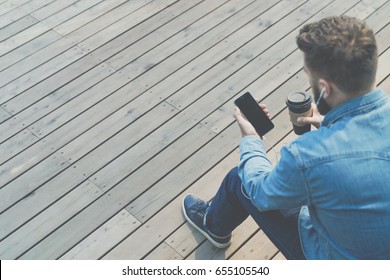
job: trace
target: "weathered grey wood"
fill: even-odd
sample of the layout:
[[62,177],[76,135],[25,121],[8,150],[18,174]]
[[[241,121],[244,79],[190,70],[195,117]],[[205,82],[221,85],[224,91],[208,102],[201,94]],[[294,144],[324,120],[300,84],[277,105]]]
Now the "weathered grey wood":
[[24,129],[7,140],[7,141],[0,144],[0,164],[4,163],[7,160],[11,158],[19,152],[40,139],[37,137],[28,130]]
[[[34,124],[34,128],[33,131],[38,135],[45,136],[50,130],[51,124],[56,127],[58,127],[58,123],[62,120],[62,123],[68,121],[67,116],[71,116],[78,112],[78,110],[82,111],[97,102],[103,99],[113,91],[114,92],[121,87],[121,81],[125,80],[127,82],[138,75],[139,71],[141,75],[146,70],[142,68],[143,69],[127,69],[122,72],[118,72],[114,74],[108,79],[104,80],[99,86],[97,91],[92,90],[88,92],[89,94],[84,94],[80,97],[84,98],[82,100],[78,99],[71,102],[62,107],[54,113],[61,115],[61,119],[54,116],[57,120],[56,124],[51,121],[53,117],[52,116],[48,116],[38,122]],[[189,22],[194,19],[188,18]],[[72,106],[72,111],[69,110],[70,106]],[[115,111],[114,107],[111,111]]]
[[278,249],[270,242],[266,242],[269,240],[266,236],[263,231],[260,231],[254,235],[248,242],[233,255],[230,259],[234,260],[247,259],[271,259],[276,253],[277,255]]
[[[47,93],[53,89],[54,93],[47,96],[41,100],[32,107],[29,107],[21,113],[22,117],[18,117],[17,120],[10,120],[7,124],[7,130],[15,133],[21,126],[21,122],[31,124],[55,108],[59,107],[68,101],[76,97],[89,87],[83,86],[87,84],[91,86],[95,84],[99,81],[112,74],[112,70],[104,71],[100,68],[108,69],[104,63],[99,67],[97,66],[88,71],[92,67],[104,59],[104,56],[110,57],[110,51],[115,52],[115,46],[121,45],[114,40],[110,46],[106,47],[101,51],[98,48],[97,53],[93,53],[71,65],[38,85],[25,92],[34,92],[34,94],[23,94],[11,100],[4,105],[11,113],[15,113],[22,108],[35,101],[28,97],[37,98],[37,91],[41,94]],[[139,24],[140,30],[138,35],[142,36],[142,32],[148,32],[149,28],[152,24],[145,22],[147,24]],[[59,85],[58,80],[65,83],[76,76],[76,81],[73,81],[61,88],[55,90]],[[162,17],[158,17],[157,24],[161,24],[166,18]],[[178,6],[174,5],[175,12],[181,12]],[[88,72],[78,77],[84,70]],[[57,96],[54,100],[52,97],[53,94]],[[96,83],[91,83],[92,79]],[[82,85],[77,88],[77,84]]]
[[[54,91],[57,87],[53,88],[53,83],[58,83],[58,79],[65,81],[58,85],[60,86],[65,84],[75,77],[72,69],[65,69],[65,71],[60,72],[41,83],[22,93],[15,97],[6,104],[10,109],[8,110],[16,112],[27,107],[31,104],[51,93],[50,90]],[[94,21],[90,23],[70,34],[64,38],[56,42],[38,53],[36,53],[34,58],[29,59],[35,61],[31,64],[34,67],[45,52],[51,53],[52,57],[57,55],[69,48],[73,45],[84,39],[92,34],[96,33],[97,27],[89,28],[92,23],[100,23],[100,21],[96,22]],[[143,12],[143,9],[138,9],[140,5],[142,5],[145,0],[141,1],[136,1],[128,2],[125,4],[132,3],[132,6],[127,5],[125,10],[127,13],[125,15],[129,14],[136,19],[133,25],[146,19],[149,15]],[[104,56],[99,55],[95,55],[92,53],[71,66],[77,66],[81,68],[81,72],[77,71],[78,75],[79,75],[95,66],[96,62],[91,65],[91,58],[96,57],[100,62],[105,59]],[[107,18],[108,17],[103,17],[96,19],[107,23]],[[111,15],[112,13],[116,13],[116,9],[115,9],[104,15]],[[108,24],[112,22],[114,17],[112,15],[109,19]],[[8,93],[8,95],[16,96],[17,92],[12,93]],[[104,55],[110,56],[110,51]],[[132,28],[132,26],[127,25],[127,28]],[[168,1],[165,5],[169,5]],[[145,5],[145,9],[149,8]],[[123,8],[118,10],[123,11]],[[135,8],[135,14],[133,13]]]
[[30,16],[26,16],[0,29],[0,42],[9,38],[13,36],[19,32],[33,25],[38,22],[37,20]]
[[5,121],[11,117],[11,114],[10,114],[0,106],[0,123],[4,122]]
[[279,252],[271,259],[274,260],[286,260],[286,259],[282,253],[280,252]]
[[[105,151],[110,150],[113,156],[122,154],[122,148],[121,143],[136,143],[139,136],[133,131],[151,131],[156,123],[150,123],[146,125],[142,123],[138,123],[133,126],[134,130],[128,130],[128,134],[125,134],[104,146],[102,146],[90,154],[84,157],[83,160],[76,163],[72,166],[61,164],[56,167],[50,168],[44,167],[48,164],[50,167],[52,164],[49,158],[45,160],[31,169],[16,180],[28,180],[27,190],[26,185],[15,183],[17,185],[13,187],[13,181],[4,188],[9,190],[15,197],[17,186],[23,187],[17,198],[21,198],[30,192],[36,190],[36,194],[33,199],[17,204],[9,211],[14,212],[19,212],[18,207],[30,208],[30,211],[18,213],[18,219],[15,215],[11,222],[7,224],[7,228],[22,222],[46,207],[50,200],[46,199],[41,199],[40,196],[50,196],[57,199],[84,181],[87,177],[92,176],[97,169],[106,164],[107,160],[103,155]],[[166,114],[172,114],[174,112],[170,106],[160,106],[155,109],[162,117]],[[37,189],[43,182],[39,179],[43,176],[49,176],[47,180],[56,175],[56,177],[46,183],[41,188]],[[161,146],[159,139],[154,139],[157,146],[149,151],[149,153],[158,152]],[[138,163],[134,160],[134,164],[132,168],[134,169],[143,163],[142,157],[138,157]],[[16,198],[8,196],[7,203],[14,203]],[[4,221],[8,215],[7,212],[3,214]],[[137,152],[140,153],[145,153],[145,148]],[[57,173],[66,168],[65,172]],[[73,160],[67,157],[68,162]]]
[[20,61],[50,44],[62,38],[59,34],[53,31],[49,31],[25,44],[24,45],[13,50],[5,55],[0,56],[0,71],[3,71],[14,64]]
[[[19,201],[28,197],[36,194],[35,192],[38,186],[47,182],[55,175],[64,169],[70,166],[70,163],[65,160],[59,153],[55,153],[46,159],[40,164],[35,166],[27,172],[22,176],[16,178],[12,181],[0,189],[0,212],[4,212],[3,211]],[[49,205],[51,201],[46,201],[46,205]],[[15,172],[16,172],[18,167],[16,165]],[[73,174],[75,172],[72,170]]]
[[10,236],[0,242],[0,257],[3,259],[15,259],[25,251],[33,244],[45,237],[47,233],[59,226],[65,221],[83,209],[84,205],[91,202],[101,194],[101,190],[89,181],[86,181],[77,189],[69,193],[70,194],[48,208],[38,216],[30,220]]
[[1,15],[5,14],[11,11],[16,7],[14,6],[9,2],[5,2],[0,4],[0,15]]
[[153,252],[144,258],[146,260],[182,260],[183,258],[170,246],[166,243],[164,242],[158,246]]
[[67,35],[77,29],[103,15],[117,7],[126,2],[126,0],[113,0],[111,1],[103,1],[99,3],[95,6],[78,15],[63,23],[54,28],[54,30],[62,35]]
[[[112,73],[112,69],[103,64],[97,66],[90,71],[87,72],[81,77],[72,81],[65,86],[60,88],[49,95],[44,99],[32,105],[32,106],[11,118],[9,118],[4,122],[0,124],[0,131],[7,131],[8,134],[0,135],[0,142],[5,140],[13,135],[17,134],[17,133],[41,118],[46,112],[50,112],[61,106],[57,104],[63,104],[76,97],[79,91],[83,92],[111,73]],[[32,143],[21,143],[19,152]]]
[[388,76],[388,69],[389,69],[388,65],[388,61],[390,61],[390,49],[387,49],[380,57],[378,62],[377,77],[377,81],[380,81],[384,79]]
[[[64,133],[60,134],[60,132],[50,135],[50,138],[54,140],[51,141],[48,139],[46,146],[40,145],[36,148],[40,150],[40,156],[44,155],[43,152],[45,150],[51,151],[51,143],[58,143],[58,140],[64,140]],[[101,115],[102,113],[102,109],[107,110],[107,108],[109,113],[112,110],[104,104],[101,104],[104,106],[97,107],[94,109],[98,109],[94,112],[93,110],[91,115],[85,115],[85,121],[82,121],[81,123],[84,124],[88,125],[88,121],[89,121],[93,120],[92,116],[96,116],[96,112],[100,112]],[[118,98],[118,94],[116,99],[108,100],[106,100],[106,104],[110,104],[111,108],[112,108],[113,104],[113,102],[116,102],[120,106],[123,102],[121,98]],[[73,133],[79,129],[80,129],[80,122],[81,121],[74,121],[75,127],[69,126],[69,132],[73,131]],[[141,107],[141,109],[145,107],[145,105],[138,107],[139,105],[137,104],[135,105],[130,105],[133,107],[128,108],[129,112],[133,113],[135,109],[139,110]],[[121,91],[122,96],[127,96],[127,92],[125,91]],[[65,134],[66,138],[70,135],[67,131]],[[55,136],[56,135],[60,136],[60,139],[56,139]],[[37,153],[33,150],[30,151],[35,155]],[[64,130],[65,127],[62,128],[63,132],[68,130]],[[31,127],[34,131],[35,126]],[[89,95],[87,99],[90,98]],[[110,84],[107,85],[110,86]],[[116,121],[115,118],[114,121]],[[135,86],[134,84],[133,87]]]
[[[16,79],[20,74],[12,68],[18,68],[18,64],[14,67],[8,68],[2,76],[0,80],[1,93],[4,98],[0,99],[0,102],[6,101],[13,96],[18,92],[22,92],[36,84],[55,73],[60,69],[67,66],[78,59],[84,56],[86,53],[84,50],[76,46],[67,51],[52,59],[48,62],[32,70],[26,74]],[[7,92],[13,93],[7,96]]]
[[[153,176],[141,177],[137,176],[133,176],[133,181],[128,181],[122,185],[123,191],[109,191],[99,199],[94,202],[93,207],[89,207],[72,219],[72,223],[78,223],[77,231],[71,230],[66,238],[59,239],[55,236],[63,230],[68,230],[73,227],[70,222],[65,224],[58,230],[46,238],[44,242],[41,242],[22,256],[23,259],[38,258],[55,258],[62,254],[69,244],[72,248],[76,243],[70,244],[75,236],[77,240],[85,231],[90,230],[93,225],[93,220],[97,221],[102,219],[107,220],[114,214],[120,211],[127,204],[128,198],[123,193],[128,193],[132,196],[136,195],[134,188],[141,191],[144,187],[154,183],[156,179],[169,170],[170,166],[174,166],[180,163],[182,157],[186,158],[191,151],[202,145],[209,140],[211,136],[205,128],[199,125],[198,129],[182,137],[180,143],[179,141],[162,152],[151,161],[142,166],[141,170],[153,170]],[[0,230],[3,232],[10,228],[9,222],[15,224],[11,221],[7,221],[6,229]],[[169,157],[174,150],[179,157]],[[84,222],[86,217],[91,220],[89,224]],[[55,240],[56,246],[48,245]],[[110,210],[106,209],[104,205],[110,205]],[[197,139],[196,142],[191,141],[196,135]],[[95,207],[99,207],[100,211],[96,211]],[[167,164],[162,164],[163,161]]]
[[96,230],[86,238],[61,257],[61,259],[98,259],[102,256],[114,246],[138,227],[139,227],[141,223],[125,210],[122,210]]
[[63,0],[61,1],[54,1],[35,11],[31,13],[32,16],[37,19],[41,21],[50,16],[60,11],[77,2],[79,0]]
[[15,9],[14,9],[5,14],[1,15],[0,16],[0,28],[3,28],[12,23],[26,16],[28,14],[17,8]]
[[27,7],[25,8],[37,6],[44,5],[50,2],[55,1],[53,0],[17,0],[14,0],[10,1],[5,1],[8,2],[15,8],[22,8]]
[[[18,9],[26,13],[26,14],[30,14],[37,10],[38,10],[45,6],[50,4],[57,0],[30,0],[28,1],[22,5],[18,6]],[[13,3],[15,2],[13,1],[12,1]]]
[[3,55],[33,39],[48,31],[56,26],[78,14],[92,6],[102,0],[85,0],[83,1],[78,1],[81,3],[78,5],[74,4],[56,14],[53,15],[39,22],[31,27],[4,41],[2,43],[0,46],[0,55]]

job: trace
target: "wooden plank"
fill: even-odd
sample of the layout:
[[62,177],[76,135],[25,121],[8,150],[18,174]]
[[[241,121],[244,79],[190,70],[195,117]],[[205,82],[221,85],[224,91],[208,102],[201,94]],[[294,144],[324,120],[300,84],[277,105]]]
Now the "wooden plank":
[[0,71],[4,70],[16,63],[51,44],[52,43],[62,38],[59,34],[53,31],[48,31],[42,35],[23,45],[0,57]]
[[[19,7],[23,7],[24,5],[28,5],[31,0],[14,0],[10,1],[7,2],[10,2],[11,5],[16,8]],[[43,0],[39,0],[41,1]]]
[[0,106],[0,124],[2,123],[11,117],[11,113],[10,115],[4,108]]
[[[212,6],[207,2],[202,2],[165,25],[155,35],[154,33],[131,45],[131,54],[129,57],[129,49],[125,49],[106,61],[110,66],[118,70],[130,62],[141,66],[150,68],[155,65],[164,58],[170,55],[206,33],[221,22],[235,13],[234,7],[242,8],[254,1],[246,1],[240,6],[233,2],[219,1]],[[153,44],[153,39],[161,43],[157,48],[150,50],[146,56],[140,56],[143,54],[139,50],[144,45],[148,46]],[[178,32],[171,28],[176,25],[182,27]],[[85,41],[82,45],[91,48],[88,44],[93,43]],[[194,20],[189,21],[190,17]],[[155,60],[151,59],[155,57]]]
[[70,194],[48,208],[38,216],[30,220],[11,235],[0,242],[0,257],[3,259],[15,259],[30,247],[32,242],[37,242],[46,236],[48,232],[53,230],[65,221],[73,216],[83,209],[84,205],[89,203],[99,196],[101,194],[101,190],[89,181],[85,181],[80,187],[70,193]]
[[41,21],[52,15],[57,13],[71,5],[79,1],[77,0],[64,0],[60,1],[54,1],[31,13],[30,12],[31,16],[32,16],[40,21]]
[[55,0],[29,0],[29,1],[25,3],[17,8],[18,9],[26,13],[26,14],[30,14],[37,10],[38,10],[47,5],[52,4],[50,3],[57,1]]
[[40,22],[38,22],[38,23],[23,31],[2,42],[0,46],[0,56],[2,56],[10,52],[14,49],[19,47],[26,43],[43,34],[47,32],[51,28],[49,28]]
[[0,41],[6,40],[7,39],[13,36],[19,32],[33,25],[38,22],[37,20],[30,16],[26,16],[0,29]]
[[383,26],[387,25],[390,21],[390,17],[389,13],[390,9],[390,2],[386,1],[384,5],[380,6],[380,4],[384,2],[380,1],[379,1],[376,7],[376,8],[375,12],[372,17],[367,18],[366,22],[370,27],[371,28],[375,30],[381,29]]
[[15,8],[15,6],[8,2],[5,2],[0,4],[0,15],[6,14],[7,13],[11,11]]
[[67,35],[77,29],[90,22],[112,10],[126,2],[126,0],[113,0],[111,1],[104,1],[78,15],[63,23],[55,27],[54,30],[62,35]]
[[[141,23],[143,19],[147,14],[148,18],[165,9],[172,5],[177,4],[180,6],[186,3],[180,3],[176,1],[172,1],[158,2],[154,1],[147,5],[147,13],[145,14],[143,11],[144,9],[137,11],[137,16],[129,15],[102,30],[102,32],[97,33],[86,39],[81,42],[80,46],[87,50],[92,50],[96,49],[96,45],[94,42],[98,41],[104,44],[115,38],[128,30],[128,25],[133,26],[137,25],[137,23]],[[188,7],[196,6],[200,1],[196,0],[190,5],[185,5]],[[137,17],[141,17],[140,21]]]
[[[100,89],[96,89],[99,91],[102,91],[101,87]],[[86,97],[87,100],[90,100],[90,98]],[[11,108],[7,107],[8,110],[11,110],[9,109]],[[114,99],[113,97],[113,100],[118,99],[116,98]],[[14,112],[12,109],[11,112]],[[116,95],[116,97],[117,97],[117,96]],[[7,105],[8,105],[8,104],[7,103]],[[12,128],[11,127],[11,129],[12,129]]]
[[[169,127],[176,127],[175,131],[176,130],[180,127],[180,129],[188,129],[188,120],[189,121],[193,122],[194,121],[190,115],[194,113],[189,114],[189,115],[186,113],[181,115],[183,115],[184,119],[181,119],[180,123],[187,125],[187,126],[177,126],[177,124],[169,125]],[[112,168],[118,170],[114,173],[120,173],[120,170],[124,170],[126,169],[129,161],[124,157],[123,160],[119,161],[118,160],[114,163],[116,167]],[[113,172],[109,171],[107,173],[100,176],[102,179],[103,177],[106,182],[112,177],[111,173]],[[194,107],[193,109],[195,113],[195,114],[200,112],[198,112],[199,109]],[[104,185],[107,183],[103,182],[98,184],[100,185]],[[137,108],[138,107],[133,104],[133,108]],[[118,98],[118,100],[123,100],[120,98]],[[116,102],[113,100],[109,102]],[[145,107],[145,105],[144,105],[140,108]],[[128,92],[124,91],[122,92],[126,93]],[[146,102],[142,104],[148,104]],[[195,115],[194,118],[196,119]],[[116,182],[111,182],[114,183]]]
[[390,75],[380,84],[380,88],[384,89],[387,93],[388,94],[390,95]]
[[388,65],[388,61],[390,61],[390,48],[388,49],[380,55],[378,63],[377,76],[377,81],[379,81],[379,82],[386,78],[390,73],[390,71]]
[[[61,72],[55,77],[50,78],[42,83],[38,84],[30,89],[15,97],[6,105],[11,108],[10,111],[20,111],[50,93],[51,91],[47,92],[47,88],[52,88],[51,84],[58,84],[58,80],[65,81],[59,86],[66,84],[74,75],[72,69],[66,69],[65,72]],[[47,48],[36,54],[32,61],[36,61],[32,66],[36,66],[36,62],[39,62],[43,54],[47,52],[51,53],[52,57],[57,55],[69,48],[77,42],[83,39],[81,37],[76,40],[75,36],[77,37],[79,33],[85,29],[79,29],[67,36],[51,45]],[[96,65],[96,61],[92,66],[89,62],[91,61],[91,57],[96,57],[93,53],[81,60],[78,60],[77,66],[86,71]],[[141,21],[148,17],[142,10],[137,10],[140,17],[133,16],[140,21]],[[137,9],[143,2],[139,3],[136,1],[132,1],[133,5],[128,7],[129,8]],[[18,94],[18,92],[11,93],[8,90],[7,99]],[[129,9],[126,14],[132,14],[133,10]],[[76,75],[81,75],[83,72],[78,71]],[[95,58],[101,60],[104,58],[100,57]],[[169,5],[168,1],[165,5]],[[82,34],[88,37],[87,34]],[[146,9],[149,6],[145,6]],[[132,26],[128,26],[130,29]],[[95,33],[96,27],[94,27]],[[69,72],[71,73],[69,78]],[[49,57],[45,59],[51,58]],[[57,89],[55,88],[51,90]]]
[[[80,0],[65,8],[60,10],[52,15],[41,20],[41,22],[50,28],[53,28],[70,19],[80,14],[85,11],[101,2],[102,0]],[[56,1],[58,2],[65,3],[67,0],[63,1]]]
[[[123,196],[123,192],[108,192],[93,203],[94,207],[86,207],[83,212],[71,219],[72,223],[66,223],[43,241],[38,244],[21,257],[22,259],[41,258],[56,258],[75,245],[74,239],[80,240],[80,236],[83,232],[91,230],[91,227],[96,227],[93,223],[94,220],[101,224],[99,220],[104,219],[104,221],[108,220],[112,215],[122,210],[127,202],[127,198]],[[182,158],[188,157],[191,151],[195,150],[209,140],[211,136],[205,128],[199,125],[198,129],[184,136],[173,145],[163,151],[152,160],[142,166],[139,170],[150,173],[153,169],[153,176],[142,177],[138,176],[133,176],[133,181],[123,184],[122,188],[126,188],[130,195],[136,195],[135,190],[139,190],[154,183],[154,181],[167,172],[171,167],[179,164]],[[15,222],[7,219],[4,215],[8,215],[14,212],[13,217],[20,216],[19,210],[10,208],[14,211],[8,211],[3,214],[3,218],[0,222],[1,226],[0,231],[3,232],[10,229],[10,227],[15,226]],[[70,234],[66,237],[62,236],[62,231],[64,230],[68,231],[70,227],[74,229],[73,224],[75,221],[78,225],[78,231],[71,230]],[[104,213],[101,213],[94,208],[100,206]],[[177,153],[178,157],[169,157],[173,152]],[[55,240],[56,246],[50,245],[48,249],[46,244],[51,244]],[[87,216],[91,223],[84,223]],[[191,141],[194,137],[197,134],[197,141]],[[43,198],[42,196],[36,203],[40,203]],[[55,236],[61,234],[60,240]],[[111,205],[109,210],[105,205]],[[19,203],[17,206],[22,205],[24,203]],[[35,209],[37,206],[30,205]]]
[[61,259],[98,259],[102,256],[114,246],[138,227],[139,227],[141,223],[124,209],[117,214],[97,229],[86,238],[61,257]]
[[[67,136],[71,135],[70,132],[74,133],[82,128],[80,125],[80,120],[74,120],[74,127],[68,126],[70,131],[65,130],[61,132],[53,133],[55,134],[50,135],[50,138],[54,137],[52,142],[48,139],[46,146],[39,143],[38,142],[36,148],[40,151],[39,156],[45,156],[44,150],[51,152],[51,147],[54,143],[58,143],[59,139],[61,141],[65,140],[64,135]],[[106,99],[106,101],[109,106],[106,106],[104,103],[100,106],[95,108],[101,115],[104,110],[109,110],[109,113],[112,109],[114,101],[119,105],[123,106],[123,99],[116,96],[117,98],[109,100],[110,99]],[[97,114],[92,110],[91,115],[85,115],[85,121],[81,122],[82,123],[89,127],[88,122],[92,121],[96,118]],[[133,107],[127,109],[132,111],[138,112],[134,109],[139,107],[137,106],[132,105]],[[38,160],[36,151],[29,149],[35,155],[35,159]],[[123,96],[128,96],[128,92],[122,91]],[[86,96],[86,99],[90,99],[92,96]],[[57,134],[60,138],[54,138]],[[14,160],[19,162],[19,158]],[[20,158],[20,159],[23,163],[23,158]],[[112,84],[108,84],[109,87]],[[117,121],[114,119],[114,123]],[[4,167],[5,169],[8,167]],[[34,126],[33,125],[32,130]]]
[[183,258],[171,247],[166,243],[164,242],[158,246],[153,252],[144,258],[146,260],[182,260]]
[[[90,71],[86,72],[81,78],[73,80],[73,81],[53,92],[44,99],[32,105],[32,106],[11,118],[8,117],[6,121],[0,124],[0,131],[4,131],[5,133],[0,135],[0,142],[4,141],[8,141],[9,137],[16,134],[27,126],[38,120],[44,115],[56,109],[62,104],[68,102],[77,96],[76,93],[85,91],[92,86],[111,73],[112,73],[112,69],[103,64],[97,66]],[[23,150],[32,143],[28,142],[29,143],[20,143],[19,148],[14,149],[15,153]],[[8,160],[10,158],[4,158],[4,160]],[[7,107],[7,104],[3,105]],[[11,113],[15,113],[12,110]]]
[[256,235],[249,240],[244,246],[235,253],[230,259],[235,260],[239,260],[246,259],[250,260],[259,259],[263,260],[270,259],[277,254],[278,250],[271,242],[269,242],[267,237],[263,231],[259,231]]
[[377,33],[376,34],[376,39],[379,53],[383,53],[388,47],[388,43],[387,36],[390,36],[390,24],[387,25]]
[[[98,32],[106,26],[120,19],[120,17],[131,13],[136,10],[146,2],[150,2],[152,0],[137,0],[135,1],[127,2],[123,5],[117,8],[112,10],[104,15],[70,34],[68,34],[67,38],[72,41],[73,44],[76,44],[82,40],[83,40],[92,34]],[[56,46],[53,50],[59,51],[57,50],[63,51],[66,49],[62,49],[62,42],[59,42],[60,46]],[[60,38],[63,38],[56,32],[50,31],[46,33],[46,34],[51,32]],[[2,57],[6,57],[14,52],[11,52]],[[40,40],[41,36],[32,40]],[[31,45],[28,43],[19,48],[23,48],[24,46]],[[23,58],[24,58],[23,54],[18,56]],[[33,50],[30,54],[35,52]],[[47,45],[50,45],[50,41]],[[52,51],[48,53],[52,54]]]
[[4,41],[2,43],[0,46],[0,55],[6,54],[12,50],[24,44],[45,33],[56,26],[87,9],[92,6],[101,1],[102,0],[86,0],[84,1],[79,1],[80,5],[75,4],[65,9],[60,12],[49,17],[27,29]]
[[[16,132],[21,126],[21,122],[31,124],[42,116],[46,115],[55,108],[59,107],[68,101],[76,97],[85,90],[88,89],[83,85],[87,84],[91,86],[99,81],[112,74],[112,70],[102,71],[100,67],[107,69],[106,65],[102,63],[101,67],[97,66],[89,71],[87,70],[104,58],[102,55],[109,55],[111,48],[106,48],[103,53],[92,54],[80,60],[66,68],[65,70],[58,73],[36,86],[26,92],[34,92],[34,94],[28,94],[13,99],[4,105],[10,112],[14,114],[19,110],[27,106],[33,102],[35,102],[28,97],[39,98],[37,91],[41,94],[52,91],[53,89],[56,99],[51,98],[51,95],[38,102],[38,106],[29,107],[21,113],[24,116],[19,118],[15,121],[11,120],[7,125],[7,131],[11,134]],[[59,80],[64,83],[77,76],[76,80],[71,82],[71,89],[67,90],[70,86],[68,84],[58,90],[54,91],[59,85]],[[146,33],[150,24],[141,24],[140,26]],[[180,12],[177,6],[174,6],[176,12]],[[159,23],[163,22],[163,18],[158,18]],[[88,71],[85,73],[78,77],[83,71]],[[78,83],[79,87],[73,85]],[[91,81],[96,81],[95,83],[91,83]],[[59,96],[63,94],[62,98]]]
[[[104,99],[108,93],[100,88],[98,92],[88,92],[93,94],[93,96],[84,95],[80,98],[69,103],[62,107],[54,113],[61,116],[62,123],[68,121],[69,116],[74,116],[72,115],[77,114],[78,108],[81,108],[80,111],[84,111],[87,108],[92,105],[100,99]],[[38,135],[44,136],[54,128],[51,127],[59,127],[59,119],[55,116],[53,117],[57,119],[57,123],[52,123],[53,116],[49,115],[44,118],[37,123],[35,123],[33,131]],[[103,82],[103,86],[106,86],[114,91],[116,88],[120,88],[120,83],[118,77],[122,74],[115,73],[110,79]],[[128,73],[124,72],[122,76],[126,75],[126,82],[131,79],[127,77],[130,75],[136,76],[136,74],[128,70]],[[115,83],[112,83],[112,79],[115,79]],[[86,104],[83,104],[85,100]],[[191,21],[190,17],[188,20]],[[177,28],[181,28],[180,26]]]
[[146,9],[151,5],[152,0],[134,0],[132,1],[128,1],[112,10],[100,17],[92,21],[71,33],[67,35],[67,37],[78,43],[82,41],[96,33],[101,31],[109,26],[134,13],[138,13],[140,10],[144,10],[146,15],[148,13]]
[[[12,23],[30,14],[44,6],[56,0],[30,0],[18,6],[16,5],[14,9],[10,11],[6,14],[0,16],[0,27],[2,27]],[[17,4],[13,1],[12,2],[12,6],[13,5]]]
[[[2,187],[0,190],[1,197],[0,198],[0,212],[4,211],[11,206],[21,200],[33,195],[39,185],[43,184],[51,179],[52,175],[63,170],[64,168],[69,166],[70,164],[60,156],[57,152],[45,160],[42,164],[36,166],[28,172],[27,172],[25,176],[15,178],[14,180],[6,185],[2,185]],[[18,167],[15,167],[15,173]],[[50,200],[45,202],[49,204]]]
[[282,253],[280,252],[279,252],[271,259],[274,260],[286,260],[286,259]]
[[12,23],[28,15],[28,14],[17,8],[15,9],[14,9],[5,14],[1,15],[0,16],[0,28],[3,28]]
[[[112,157],[119,156],[123,151],[122,143],[128,143],[130,146],[137,142],[140,136],[133,132],[138,131],[142,132],[151,131],[157,126],[158,128],[158,122],[146,124],[141,122],[137,122],[120,137],[98,148],[92,153],[85,156],[81,161],[77,161],[71,168],[69,165],[54,167],[50,159],[46,159],[12,182],[5,187],[5,190],[0,190],[10,192],[9,196],[3,193],[3,197],[7,197],[5,204],[12,204],[16,202],[16,198],[20,199],[29,193],[38,189],[40,193],[47,195],[51,195],[57,199],[84,181],[87,177],[91,176],[100,168],[111,160],[105,157],[106,151],[109,150]],[[35,208],[40,209],[44,208],[51,200],[44,200],[40,201],[37,194],[36,202],[32,201],[26,203]],[[170,106],[160,106],[155,109],[163,116],[174,112]],[[156,147],[150,150],[156,153],[161,146],[159,139],[154,139]],[[140,156],[137,160],[133,160],[133,169],[144,162]],[[43,182],[39,179],[45,175],[46,181],[55,176],[57,176],[46,183],[43,187],[39,188]],[[21,214],[31,216],[33,212]],[[58,152],[61,156],[65,156],[62,152]],[[72,161],[72,158],[67,158],[68,161]],[[65,169],[67,170],[59,174],[57,174]],[[22,183],[27,180],[28,184]],[[17,174],[17,169],[13,171]],[[73,169],[75,165],[77,170]],[[144,152],[143,148],[140,153]],[[18,208],[17,204],[15,207]]]
[[28,147],[30,145],[36,142],[39,138],[37,137],[28,130],[24,129],[10,138],[7,141],[0,144],[0,164],[2,164],[14,156],[19,153],[19,151],[24,149]]
[[[0,82],[0,93],[2,97],[0,99],[0,103],[5,102],[14,96],[19,92],[22,92],[36,84],[55,73],[59,70],[67,66],[80,58],[86,55],[85,51],[79,47],[76,46],[52,59],[46,63],[30,71],[21,77],[17,78],[20,75],[17,70],[21,67],[17,64],[14,66],[7,69],[2,75]],[[26,71],[29,70],[27,66]]]

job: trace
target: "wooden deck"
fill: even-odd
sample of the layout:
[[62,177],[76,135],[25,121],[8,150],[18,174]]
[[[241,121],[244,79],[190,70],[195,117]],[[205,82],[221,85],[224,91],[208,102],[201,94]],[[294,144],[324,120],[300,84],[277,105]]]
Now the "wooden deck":
[[329,15],[345,14],[365,19],[377,34],[380,53],[377,84],[390,93],[390,0],[289,0],[271,1],[249,0],[33,0],[0,0],[0,259],[282,259],[284,258],[250,218],[234,232],[232,245],[226,250],[218,250],[185,223],[180,207],[183,196],[191,192],[209,200],[216,191],[222,178],[238,161],[239,129],[233,118],[233,99],[248,89],[269,106],[276,128],[267,137],[277,149],[294,139],[284,101],[288,93],[298,90],[309,90],[308,81],[302,69],[302,57],[295,44],[296,34],[302,25]]

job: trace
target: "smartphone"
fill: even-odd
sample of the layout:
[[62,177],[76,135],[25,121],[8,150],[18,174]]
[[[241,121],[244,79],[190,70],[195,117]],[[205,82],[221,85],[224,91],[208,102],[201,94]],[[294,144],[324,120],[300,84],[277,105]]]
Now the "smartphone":
[[259,105],[249,92],[247,92],[241,96],[234,101],[235,105],[239,108],[241,112],[251,124],[252,124],[256,131],[260,136],[264,136],[267,133],[274,128],[274,124],[272,122],[261,108]]

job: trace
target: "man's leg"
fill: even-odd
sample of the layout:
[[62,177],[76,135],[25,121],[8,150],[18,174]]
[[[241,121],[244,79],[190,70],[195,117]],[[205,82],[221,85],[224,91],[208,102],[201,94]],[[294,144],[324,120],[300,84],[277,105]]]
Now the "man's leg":
[[270,211],[262,212],[257,209],[243,191],[242,184],[237,172],[237,168],[233,168],[224,179],[216,195],[207,207],[204,223],[208,231],[218,236],[227,236],[250,215],[251,215],[263,231],[281,252],[289,259],[305,259],[301,248],[298,230],[298,215],[299,211],[291,211],[282,213],[281,211]]

